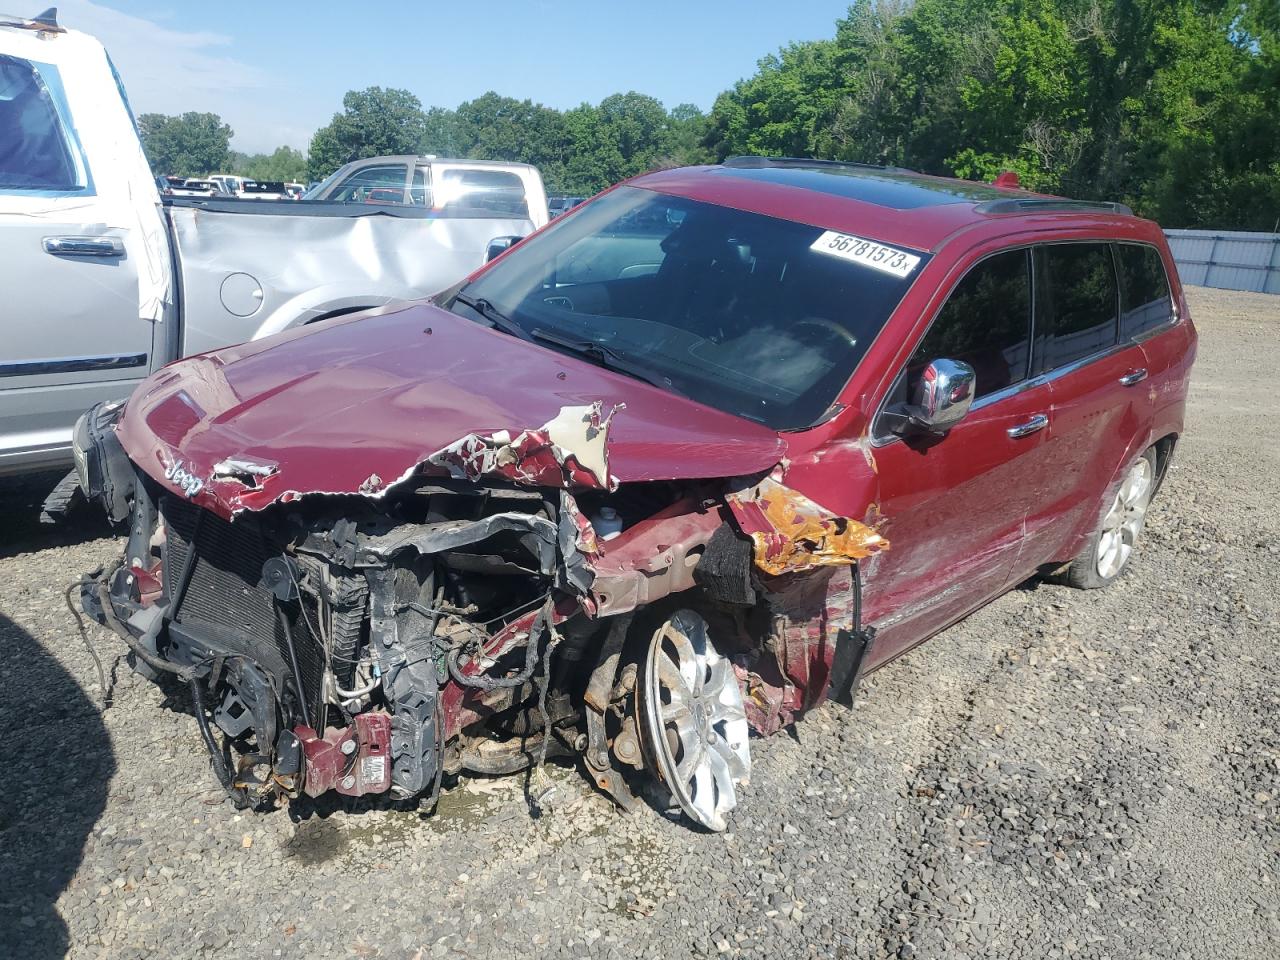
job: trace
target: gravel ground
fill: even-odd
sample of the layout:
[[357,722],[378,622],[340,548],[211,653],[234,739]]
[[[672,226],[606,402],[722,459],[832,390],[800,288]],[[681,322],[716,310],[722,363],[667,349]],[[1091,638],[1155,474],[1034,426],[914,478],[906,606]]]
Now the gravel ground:
[[[303,805],[267,816],[237,815],[217,794],[184,697],[170,696],[119,667],[112,707],[99,710],[96,676],[63,603],[64,584],[115,555],[116,543],[100,524],[52,537],[34,525],[36,481],[0,487],[0,728],[13,777],[0,802],[0,955],[18,957],[269,957],[746,956],[899,957],[1273,957],[1280,938],[1280,701],[1275,682],[1280,541],[1280,406],[1273,373],[1280,364],[1280,298],[1194,289],[1191,302],[1202,336],[1187,432],[1131,573],[1109,591],[1087,592],[1029,582],[866,681],[853,712],[828,704],[795,733],[753,742],[753,782],[726,835],[703,834],[647,810],[625,817],[587,789],[573,769],[555,769],[562,803],[536,821],[526,811],[522,779],[466,780],[447,791],[434,818],[380,806]],[[90,635],[110,665],[119,643],[94,626]]]

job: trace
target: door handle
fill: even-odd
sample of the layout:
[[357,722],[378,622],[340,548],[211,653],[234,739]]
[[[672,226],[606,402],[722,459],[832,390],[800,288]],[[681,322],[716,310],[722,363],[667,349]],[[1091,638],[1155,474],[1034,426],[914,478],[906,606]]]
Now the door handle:
[[121,240],[116,237],[62,236],[58,237],[44,237],[43,248],[50,255],[102,258],[119,258],[125,256],[125,249]]
[[1045,414],[1036,414],[1026,421],[1006,430],[1008,436],[1015,439],[1025,437],[1044,429],[1049,424],[1049,417]]
[[1130,386],[1138,383],[1147,378],[1149,372],[1144,368],[1140,368],[1131,371],[1119,378],[1119,383],[1126,386]]

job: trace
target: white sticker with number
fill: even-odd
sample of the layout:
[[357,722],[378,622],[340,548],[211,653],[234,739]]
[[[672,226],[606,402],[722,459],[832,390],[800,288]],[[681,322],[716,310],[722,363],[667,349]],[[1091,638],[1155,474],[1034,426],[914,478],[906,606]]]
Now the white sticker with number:
[[921,257],[908,252],[867,239],[826,230],[811,246],[812,250],[870,267],[904,279],[920,264]]

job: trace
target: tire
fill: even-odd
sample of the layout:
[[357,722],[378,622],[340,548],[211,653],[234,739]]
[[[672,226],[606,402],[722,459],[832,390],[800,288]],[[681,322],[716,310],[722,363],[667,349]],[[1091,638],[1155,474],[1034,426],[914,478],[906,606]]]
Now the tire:
[[1099,589],[1109,586],[1127,570],[1141,534],[1157,481],[1156,451],[1152,446],[1127,467],[1118,485],[1109,490],[1110,504],[1099,527],[1089,539],[1084,548],[1070,563],[1061,577],[1061,582],[1078,589]]
[[80,508],[84,507],[86,500],[79,483],[77,471],[72,469],[50,492],[43,503],[39,520],[42,525],[61,525],[67,523]]

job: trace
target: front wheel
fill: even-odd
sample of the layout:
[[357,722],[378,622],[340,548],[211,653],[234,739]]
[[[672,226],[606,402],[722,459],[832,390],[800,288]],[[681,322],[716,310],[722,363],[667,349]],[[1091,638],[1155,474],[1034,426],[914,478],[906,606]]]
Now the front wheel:
[[1106,587],[1116,580],[1127,567],[1143,528],[1147,511],[1155,490],[1156,472],[1155,448],[1150,448],[1127,468],[1113,496],[1110,506],[1099,527],[1081,552],[1069,565],[1063,577],[1064,583],[1080,589],[1094,589]]

